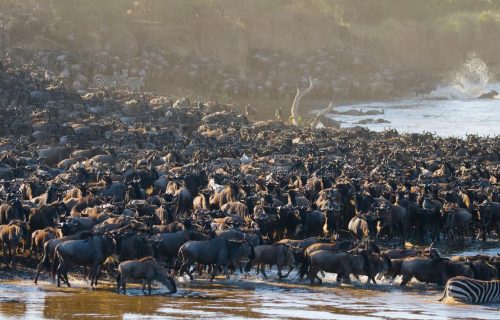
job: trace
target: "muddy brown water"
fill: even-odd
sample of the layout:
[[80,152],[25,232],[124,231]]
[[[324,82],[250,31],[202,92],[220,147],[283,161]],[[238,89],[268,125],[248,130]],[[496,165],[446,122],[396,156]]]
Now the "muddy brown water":
[[[164,288],[157,287],[152,296],[144,296],[139,286],[131,286],[126,295],[114,293],[114,284],[110,283],[101,284],[98,289],[91,290],[86,282],[73,278],[73,288],[57,288],[46,278],[35,286],[30,279],[0,281],[0,319],[94,319],[98,318],[121,319],[191,319],[195,318],[212,319],[365,319],[455,319],[459,318],[480,319],[500,319],[500,303],[480,306],[451,303],[444,304],[437,301],[443,293],[434,286],[414,282],[407,288],[403,289],[384,280],[379,284],[366,286],[361,282],[355,281],[350,285],[336,285],[333,275],[327,275],[323,286],[311,286],[306,283],[291,279],[279,282],[272,277],[266,282],[253,272],[249,274],[233,276],[230,280],[219,279],[210,284],[204,279],[192,281],[177,279],[179,292],[170,296]],[[500,244],[496,243],[482,244],[476,243],[467,250],[441,250],[443,254],[458,253],[470,255],[480,252],[494,255],[500,251]]]

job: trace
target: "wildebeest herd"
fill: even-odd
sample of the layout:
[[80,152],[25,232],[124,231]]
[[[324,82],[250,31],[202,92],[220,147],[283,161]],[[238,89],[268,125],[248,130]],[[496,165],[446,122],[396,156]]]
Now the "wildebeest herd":
[[[151,280],[161,281],[172,292],[177,291],[173,276],[209,273],[211,281],[220,271],[224,274],[250,272],[254,266],[266,279],[268,266],[277,265],[280,280],[296,268],[298,278],[321,283],[320,273],[335,273],[339,282],[349,282],[351,277],[365,276],[375,284],[378,277],[402,277],[401,286],[413,279],[444,286],[450,278],[461,276],[487,281],[494,288],[500,269],[500,258],[496,256],[442,257],[431,243],[466,245],[472,241],[497,241],[500,233],[499,176],[499,139],[495,137],[440,138],[432,134],[400,134],[392,130],[376,133],[361,129],[350,130],[318,129],[288,125],[280,121],[251,122],[227,106],[212,102],[192,102],[187,99],[172,100],[158,95],[102,91],[81,96],[69,93],[60,85],[44,78],[41,71],[30,64],[18,69],[5,61],[0,67],[0,104],[2,119],[0,126],[0,177],[1,181],[0,238],[3,249],[2,264],[16,268],[16,258],[31,267],[37,258],[36,283],[42,271],[47,270],[69,286],[68,272],[81,265],[94,286],[102,272],[117,278],[117,290],[126,289],[127,280],[141,280],[151,290]],[[404,249],[405,242],[427,244],[425,249]]]

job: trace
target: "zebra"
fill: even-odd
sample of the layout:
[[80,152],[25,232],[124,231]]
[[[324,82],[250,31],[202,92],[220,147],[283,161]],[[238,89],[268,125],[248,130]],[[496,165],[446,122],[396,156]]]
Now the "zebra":
[[100,88],[109,89],[114,88],[118,86],[126,86],[126,78],[124,75],[120,75],[119,73],[115,71],[112,76],[100,74],[96,74],[93,78],[93,83],[96,88]]
[[450,297],[458,301],[465,303],[479,304],[482,303],[496,303],[500,302],[500,280],[484,281],[461,276],[457,277],[454,277],[448,280],[442,298],[438,300],[441,301],[448,297]]

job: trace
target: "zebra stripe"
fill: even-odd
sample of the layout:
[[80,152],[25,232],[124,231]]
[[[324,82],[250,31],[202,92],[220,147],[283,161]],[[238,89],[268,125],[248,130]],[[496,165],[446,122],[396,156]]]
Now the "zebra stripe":
[[500,302],[500,280],[485,281],[464,277],[455,277],[448,280],[444,292],[442,300],[447,297],[450,297],[458,301],[465,303],[473,303],[475,304]]
[[114,88],[118,86],[127,86],[126,77],[126,76],[118,74],[117,72],[114,72],[113,76],[106,75],[100,74],[96,74],[93,78],[93,83],[96,88],[103,88],[107,89]]
[[111,76],[100,74],[96,74],[93,78],[93,83],[96,88],[103,88],[107,89],[111,88],[115,86],[115,76]]

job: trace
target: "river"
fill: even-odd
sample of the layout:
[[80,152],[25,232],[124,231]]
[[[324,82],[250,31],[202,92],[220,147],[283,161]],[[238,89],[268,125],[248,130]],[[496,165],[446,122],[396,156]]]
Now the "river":
[[[43,281],[37,286],[29,280],[0,281],[0,319],[93,319],[97,318],[148,319],[180,318],[185,319],[199,318],[208,319],[351,319],[453,319],[461,318],[476,319],[499,319],[500,303],[480,306],[437,302],[443,292],[432,285],[423,284],[413,281],[408,288],[402,289],[398,286],[399,280],[393,285],[384,280],[376,285],[366,285],[362,282],[354,280],[351,285],[336,285],[333,275],[327,275],[322,286],[312,286],[307,283],[295,281],[293,271],[290,280],[278,281],[272,277],[266,281],[256,276],[253,270],[251,274],[232,276],[230,280],[218,279],[211,284],[205,279],[190,281],[184,278],[178,278],[178,292],[173,295],[166,294],[166,289],[157,288],[151,296],[144,296],[138,286],[134,286],[128,290],[127,295],[115,293],[113,283],[101,284],[98,289],[91,290],[86,282],[73,279],[73,288],[57,288],[47,280]],[[458,249],[439,250],[444,254],[459,254],[471,255],[480,252],[493,255],[500,251],[500,244],[493,242],[485,243],[475,242],[465,251]]]
[[[386,129],[395,129],[399,132],[416,133],[431,132],[444,137],[454,136],[463,137],[468,134],[489,135],[493,136],[500,135],[500,99],[476,99],[471,95],[460,94],[448,86],[443,86],[425,96],[393,100],[377,101],[340,105],[333,110],[340,114],[350,110],[360,110],[365,113],[376,112],[381,114],[371,115],[362,115],[330,114],[331,118],[342,122],[341,126],[345,128],[357,126],[365,127],[375,131],[382,131]],[[500,93],[500,81],[486,85],[485,91],[494,90]],[[385,121],[377,122],[380,118]]]

